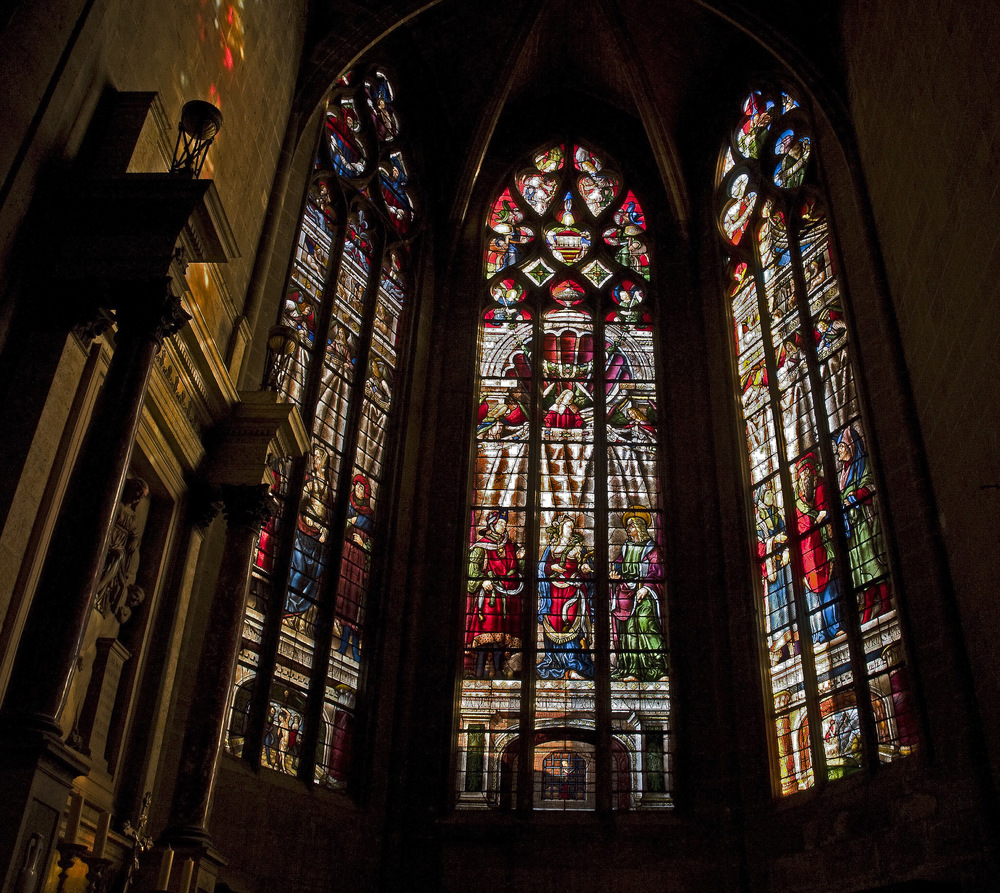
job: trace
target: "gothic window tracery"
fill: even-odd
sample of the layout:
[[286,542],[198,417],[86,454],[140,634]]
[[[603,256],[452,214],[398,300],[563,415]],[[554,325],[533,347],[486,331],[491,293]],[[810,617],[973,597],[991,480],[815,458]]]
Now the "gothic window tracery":
[[767,682],[778,791],[785,796],[908,754],[917,747],[917,732],[888,548],[872,440],[856,378],[846,314],[846,296],[824,193],[819,183],[810,116],[791,93],[771,84],[750,90],[722,151],[717,182],[717,219],[725,255],[725,275],[743,428],[747,497],[755,522],[755,559],[760,640]]
[[226,744],[230,753],[336,791],[347,786],[355,737],[362,664],[370,636],[366,621],[387,533],[385,505],[392,482],[392,430],[404,366],[411,297],[410,242],[419,221],[392,83],[384,70],[370,65],[342,76],[327,98],[277,328],[284,338],[282,350],[271,354],[264,380],[284,399],[297,405],[311,437],[310,455],[298,461],[276,456],[270,469],[272,492],[283,508],[263,529],[256,552]]
[[598,808],[634,809],[670,805],[670,683],[657,408],[659,404],[648,227],[641,202],[609,159],[576,141],[547,144],[508,177],[487,211],[477,373],[477,417],[466,548],[462,677],[460,690],[457,798],[461,808],[509,808],[516,802],[539,809]]

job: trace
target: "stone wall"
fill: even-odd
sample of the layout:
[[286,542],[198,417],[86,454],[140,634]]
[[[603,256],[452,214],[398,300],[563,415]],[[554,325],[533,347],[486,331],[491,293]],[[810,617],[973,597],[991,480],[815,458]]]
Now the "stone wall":
[[992,265],[1000,256],[997,228],[992,223],[1000,158],[1000,115],[995,102],[999,78],[995,55],[1000,35],[1000,18],[992,3],[845,2],[842,25],[849,102],[930,467],[931,480],[976,683],[994,768],[1000,767],[1000,676],[996,672],[996,638],[1000,628],[993,594],[1000,555],[1000,385],[996,333],[1000,324],[1000,285]]

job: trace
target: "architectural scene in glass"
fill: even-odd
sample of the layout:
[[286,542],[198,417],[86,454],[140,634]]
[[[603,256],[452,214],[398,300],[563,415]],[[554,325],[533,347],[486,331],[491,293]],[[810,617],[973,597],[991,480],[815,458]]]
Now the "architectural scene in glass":
[[724,147],[718,184],[719,220],[726,257],[726,274],[746,447],[747,494],[755,520],[761,650],[769,691],[779,790],[786,795],[849,774],[868,764],[893,760],[916,749],[917,733],[878,490],[875,460],[855,382],[845,309],[844,289],[813,153],[809,117],[789,93],[761,87],[746,95],[738,122]]
[[[657,419],[657,380],[647,224],[640,202],[607,159],[577,143],[549,144],[509,178],[490,207],[485,228],[485,263],[477,374],[475,452],[469,517],[466,585],[460,594],[465,613],[456,794],[460,808],[510,808],[515,802],[541,809],[647,808],[671,805],[669,675]],[[532,791],[518,796],[518,779]]]
[[[298,407],[311,434],[311,454],[300,464],[276,456],[272,468],[272,493],[283,507],[262,530],[257,548],[234,688],[227,747],[231,753],[259,761],[260,765],[337,789],[347,784],[373,567],[387,531],[378,511],[383,489],[388,486],[387,437],[395,412],[408,303],[408,236],[415,216],[390,82],[384,72],[373,69],[341,77],[328,99],[278,325],[273,329],[266,383]],[[289,518],[288,501],[298,505]]]

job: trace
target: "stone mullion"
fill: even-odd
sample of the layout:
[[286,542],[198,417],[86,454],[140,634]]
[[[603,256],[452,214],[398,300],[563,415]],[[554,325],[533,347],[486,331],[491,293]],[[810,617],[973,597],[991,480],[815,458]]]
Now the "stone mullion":
[[544,305],[543,288],[537,285],[534,290],[531,363],[532,385],[529,395],[529,431],[527,489],[525,510],[525,568],[524,579],[526,596],[523,601],[521,680],[521,705],[519,721],[516,809],[522,813],[530,812],[533,806],[534,782],[533,766],[536,695],[537,630],[540,536],[540,500],[539,485],[541,452],[540,398],[542,386],[542,316]]
[[[768,379],[768,405],[771,411],[777,454],[778,477],[782,491],[783,514],[792,573],[792,585],[799,653],[803,675],[806,709],[810,732],[809,739],[815,785],[826,779],[825,754],[820,743],[822,725],[818,702],[818,688],[808,608],[804,587],[805,576],[795,513],[795,488],[792,480],[784,434],[783,417],[780,401],[776,355],[773,343],[772,323],[763,273],[763,265],[756,233],[759,227],[761,213],[756,209],[746,230],[752,240],[752,264],[761,330],[761,339]],[[760,194],[758,201],[763,202],[766,198]],[[769,684],[774,683],[769,673]]]
[[[386,560],[370,563],[369,580],[369,597],[363,608],[364,615],[361,627],[361,640],[366,646],[369,656],[359,669],[358,693],[355,710],[356,742],[362,729],[366,729],[364,740],[373,744],[374,728],[369,722],[369,700],[362,696],[372,667],[382,664],[372,647],[378,638],[380,655],[383,637],[378,636],[381,601],[370,598],[375,593],[382,593],[383,582],[389,570],[389,561],[394,543],[394,526],[389,512],[381,512],[376,516],[372,542],[379,543]],[[397,507],[401,464],[399,460],[403,447],[400,435],[402,420],[406,418],[406,405],[409,393],[404,400],[401,387],[395,387],[386,423],[385,443],[381,492],[381,504]],[[395,382],[399,383],[405,358],[409,358],[412,330],[414,321],[412,288],[407,293],[408,301],[402,305],[397,331],[401,333],[396,346]],[[356,758],[351,759],[352,778],[365,777],[365,766]],[[392,469],[392,484],[388,487],[385,469]],[[372,745],[364,755],[368,766],[374,749]],[[388,255],[388,241],[383,254]]]
[[[364,401],[364,392],[371,353],[374,320],[381,274],[385,240],[383,232],[374,239],[371,262],[365,289],[366,300],[359,335],[358,348],[348,406],[344,447],[337,480],[334,504],[329,527],[331,541],[326,560],[325,576],[317,607],[313,652],[313,663],[306,705],[302,747],[298,774],[307,784],[312,784],[320,739],[319,735],[328,676],[337,589],[339,585],[344,536],[351,491],[351,483],[359,438],[359,423]],[[325,349],[335,296],[330,302],[323,343]],[[319,395],[318,386],[310,404],[314,413]],[[314,419],[310,416],[310,430]]]
[[[273,559],[269,611],[265,618],[258,655],[257,674],[250,701],[243,758],[255,767],[260,765],[264,732],[270,697],[270,689],[276,666],[285,603],[294,547],[295,532],[302,492],[308,470],[309,454],[293,461],[281,517],[281,537]],[[300,410],[306,430],[312,440],[316,403],[321,383],[324,357],[333,308],[337,298],[337,289],[347,229],[348,214],[342,206],[338,224],[334,227],[329,262],[320,301],[320,309]],[[286,281],[290,280],[291,266]],[[304,209],[300,214],[300,226]]]
[[613,807],[612,735],[613,715],[610,670],[609,523],[607,432],[605,328],[600,296],[594,296],[594,365],[593,374],[594,400],[595,500],[594,537],[594,583],[595,663],[596,807],[598,813],[609,814]]
[[[667,406],[666,399],[667,379],[665,352],[666,345],[665,302],[660,300],[662,277],[659,273],[667,264],[661,260],[655,274],[658,287],[655,297],[651,292],[654,353],[653,357],[654,391],[657,407],[662,407],[657,417],[654,467],[656,475],[656,488],[651,498],[656,500],[649,508],[658,527],[661,547],[662,593],[661,612],[668,684],[667,719],[658,727],[663,749],[664,790],[672,798],[677,797],[672,766],[675,755],[673,750],[674,702],[674,672],[672,652],[672,619],[670,611],[671,593],[679,591],[680,586],[676,584],[677,553],[675,528],[677,513],[675,488],[668,494],[665,489],[670,467],[675,464],[669,451],[673,445],[667,435]],[[643,784],[648,777],[646,769],[650,737],[643,722],[641,741],[643,764]],[[668,523],[670,523],[670,542],[668,542]],[[652,278],[649,284],[652,293]]]
[[[670,604],[673,594],[683,589],[677,578],[678,566],[675,527],[678,514],[676,487],[668,493],[666,488],[671,468],[677,465],[673,452],[673,441],[667,434],[667,361],[665,356],[667,344],[666,307],[663,298],[663,270],[671,268],[671,280],[676,281],[677,270],[667,266],[666,260],[661,257],[655,273],[650,269],[650,298],[653,303],[650,314],[653,321],[653,374],[657,380],[652,392],[656,395],[656,405],[663,408],[658,414],[656,426],[656,455],[653,466],[656,470],[655,505],[649,506],[654,521],[659,525],[662,595],[660,611],[667,668],[667,719],[653,728],[653,735],[659,734],[662,750],[665,793],[675,802],[677,794],[674,740],[674,668],[672,648],[672,621]],[[643,784],[649,777],[646,768],[649,757],[649,736],[644,725],[642,731]],[[657,285],[656,291],[652,294],[654,277]],[[673,260],[670,267],[679,266]],[[686,317],[691,311],[684,310]]]
[[[837,569],[837,577],[840,581],[841,624],[848,638],[854,690],[864,746],[864,754],[869,771],[878,764],[877,732],[870,702],[863,638],[860,626],[849,551],[846,539],[842,499],[835,472],[836,465],[832,445],[832,438],[823,397],[823,386],[815,344],[812,338],[803,338],[813,405],[820,451],[824,468],[823,479],[826,488],[828,510]],[[799,220],[790,200],[787,204],[789,245],[800,327],[803,333],[815,331],[809,306],[799,241]],[[850,362],[849,347],[846,343],[843,349]],[[822,403],[822,412],[816,407]]]

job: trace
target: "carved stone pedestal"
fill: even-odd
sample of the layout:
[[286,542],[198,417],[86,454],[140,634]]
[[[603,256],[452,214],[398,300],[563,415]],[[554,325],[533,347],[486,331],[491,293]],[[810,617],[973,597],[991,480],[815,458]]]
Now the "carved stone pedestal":
[[0,736],[0,744],[4,756],[3,785],[5,806],[0,811],[0,866],[5,866],[2,893],[39,893],[45,880],[45,874],[50,862],[60,820],[76,777],[87,774],[90,762],[54,736],[8,728]]
[[129,652],[116,638],[98,638],[97,652],[87,693],[76,728],[80,738],[80,750],[90,756],[96,768],[107,771],[107,761],[105,753],[112,716],[123,666],[130,656]]
[[220,871],[229,864],[220,852],[208,843],[196,846],[173,846],[173,857],[168,882],[164,887],[159,885],[160,875],[165,847],[156,846],[146,856],[132,886],[133,893],[197,893],[213,893]]

